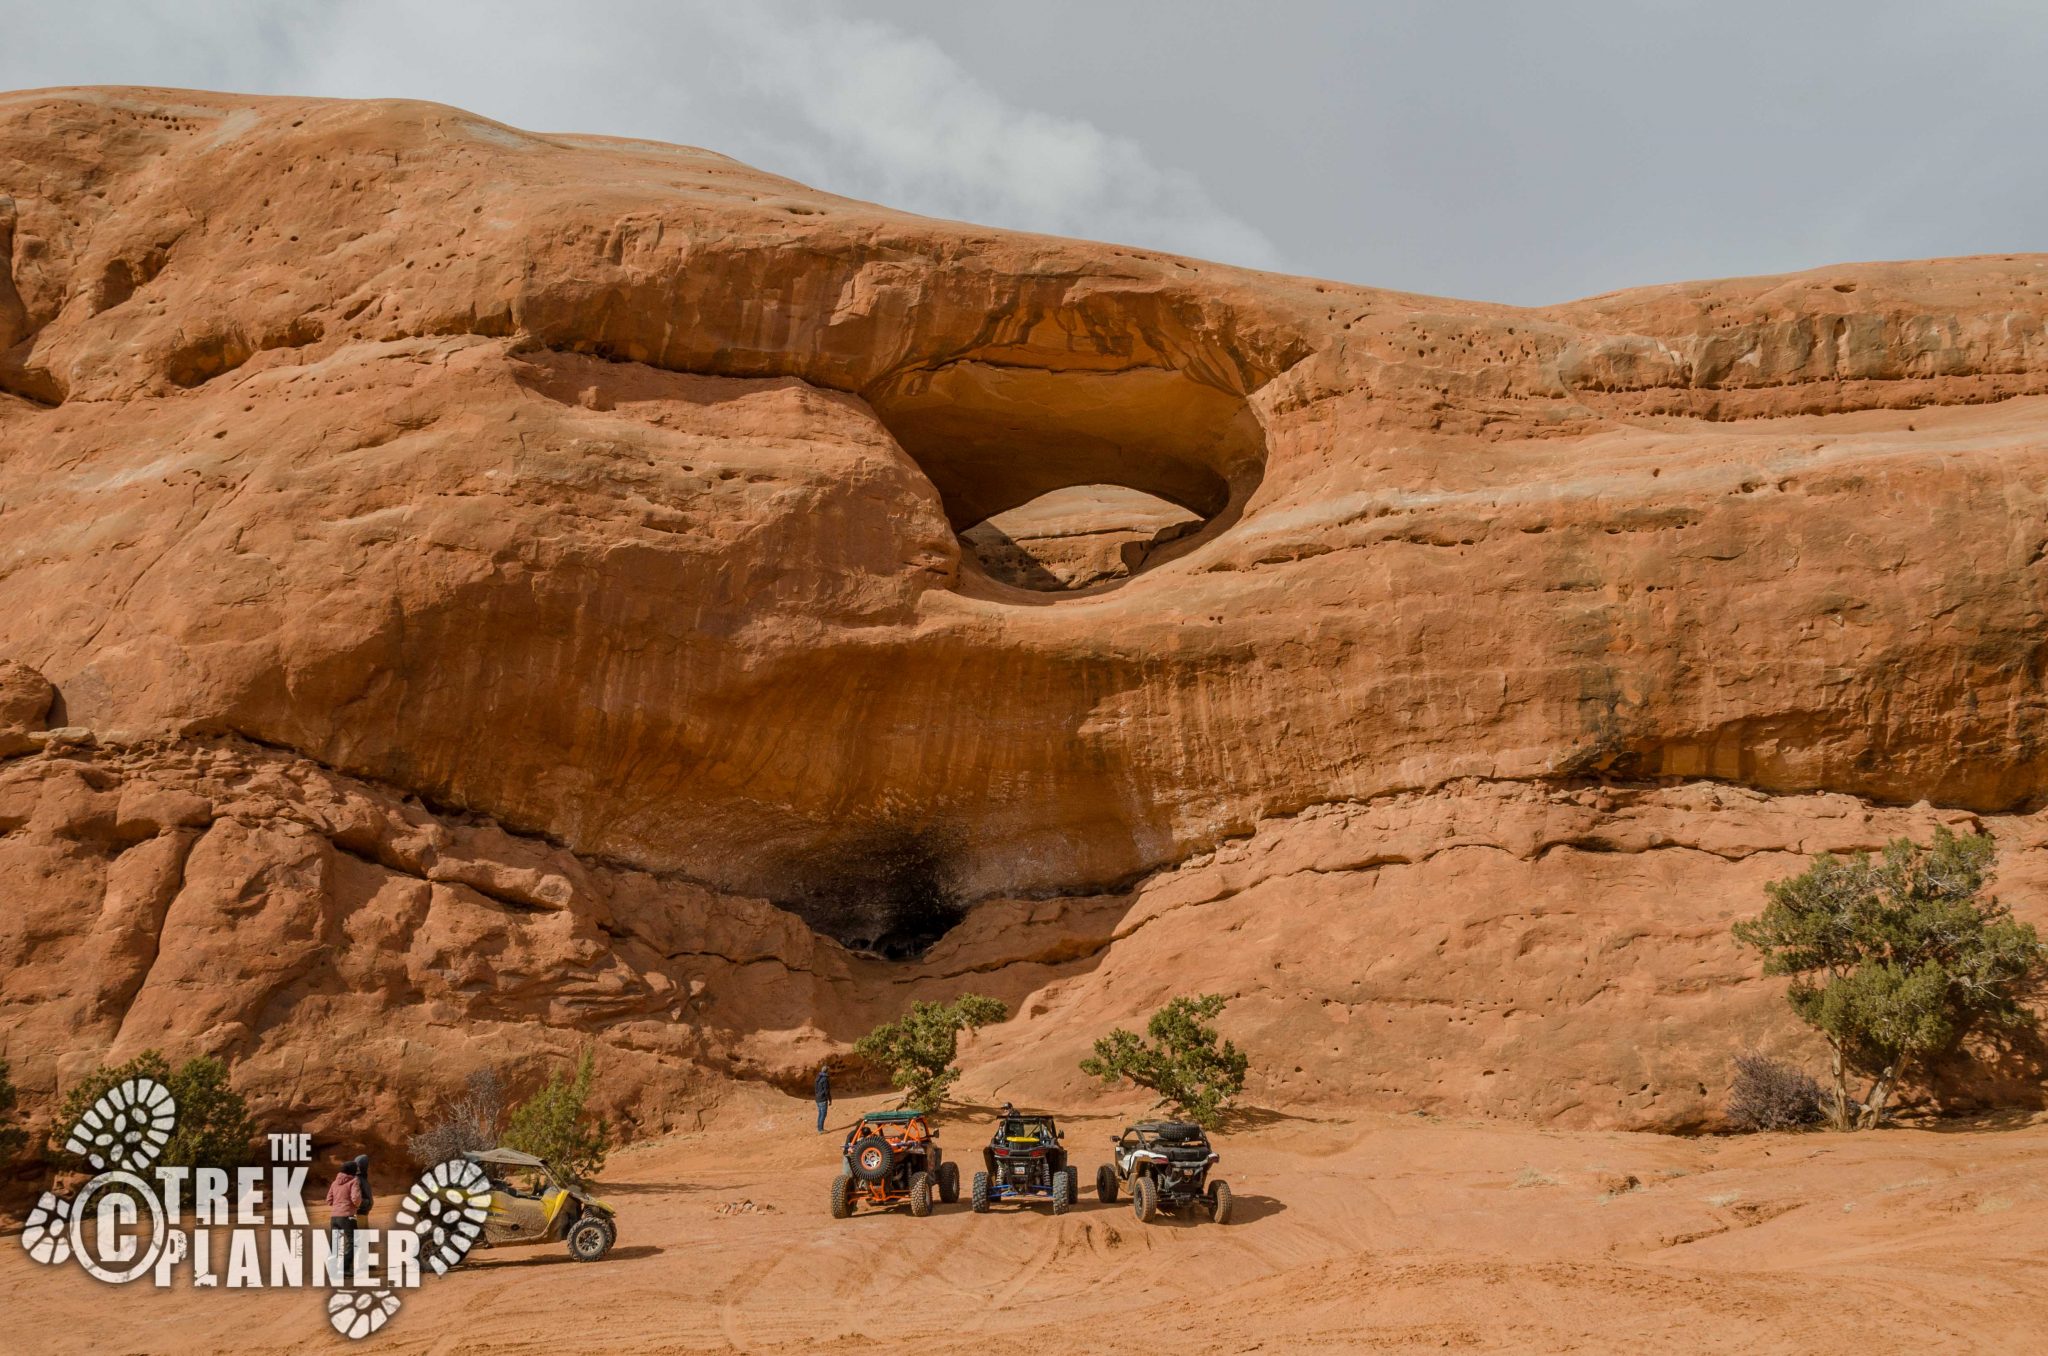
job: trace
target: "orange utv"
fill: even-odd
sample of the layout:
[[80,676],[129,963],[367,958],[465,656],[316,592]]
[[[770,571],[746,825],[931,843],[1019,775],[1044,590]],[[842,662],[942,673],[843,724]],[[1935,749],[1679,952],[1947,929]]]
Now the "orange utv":
[[949,1204],[959,1200],[959,1172],[956,1164],[945,1162],[936,1141],[937,1133],[923,1113],[912,1111],[885,1111],[866,1114],[849,1133],[843,1148],[844,1170],[832,1181],[831,1210],[833,1218],[847,1218],[859,1203],[881,1208],[907,1201],[912,1216],[929,1216],[935,1199]]

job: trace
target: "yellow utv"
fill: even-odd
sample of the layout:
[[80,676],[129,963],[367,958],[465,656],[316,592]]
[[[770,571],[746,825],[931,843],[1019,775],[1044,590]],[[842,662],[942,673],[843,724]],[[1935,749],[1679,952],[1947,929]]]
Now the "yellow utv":
[[496,1148],[466,1152],[464,1156],[481,1166],[491,1186],[491,1198],[482,1241],[494,1247],[563,1241],[572,1259],[585,1263],[602,1259],[617,1240],[613,1209],[578,1186],[563,1181],[543,1159],[517,1150]]

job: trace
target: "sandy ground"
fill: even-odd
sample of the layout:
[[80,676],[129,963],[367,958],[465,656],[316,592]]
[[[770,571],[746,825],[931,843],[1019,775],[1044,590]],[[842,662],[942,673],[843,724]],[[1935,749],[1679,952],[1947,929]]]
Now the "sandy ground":
[[[809,1104],[747,1092],[707,1119],[707,1126],[615,1154],[600,1189],[621,1214],[621,1243],[606,1262],[580,1267],[555,1246],[488,1251],[447,1278],[429,1278],[380,1335],[352,1345],[329,1333],[316,1294],[108,1288],[76,1270],[35,1267],[11,1238],[0,1251],[6,1350],[50,1353],[342,1351],[433,1353],[745,1351],[1095,1352],[1412,1351],[1714,1353],[1952,1352],[2036,1356],[2048,1341],[2048,1120],[1995,1129],[1709,1139],[1567,1132],[1416,1117],[1346,1120],[1266,1115],[1220,1140],[1221,1171],[1238,1193],[1236,1221],[1137,1223],[1126,1205],[1085,1204],[1060,1220],[1036,1206],[973,1216],[963,1202],[918,1221],[899,1211],[830,1220],[826,1193],[850,1107],[835,1108],[833,1133],[814,1135]],[[1073,1119],[1067,1138],[1087,1180],[1117,1121]],[[941,1140],[964,1162],[980,1146],[985,1117],[965,1111],[950,1118]]]

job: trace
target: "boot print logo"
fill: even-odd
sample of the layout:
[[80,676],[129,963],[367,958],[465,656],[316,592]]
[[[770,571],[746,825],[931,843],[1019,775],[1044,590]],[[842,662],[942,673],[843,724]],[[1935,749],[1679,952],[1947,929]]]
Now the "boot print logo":
[[313,1226],[302,1199],[311,1158],[310,1135],[269,1135],[271,1165],[231,1170],[158,1164],[176,1129],[177,1104],[169,1090],[151,1078],[125,1080],[95,1101],[71,1129],[63,1144],[95,1174],[68,1199],[45,1190],[31,1209],[21,1237],[25,1251],[37,1263],[56,1266],[75,1260],[88,1274],[113,1285],[151,1276],[156,1287],[167,1288],[182,1274],[193,1288],[332,1288],[325,1307],[331,1327],[345,1338],[362,1339],[382,1329],[401,1309],[403,1292],[416,1287],[425,1273],[447,1274],[481,1238],[492,1195],[483,1169],[466,1158],[436,1164],[407,1189],[390,1229],[358,1228],[348,1235],[347,1265],[328,1230]]

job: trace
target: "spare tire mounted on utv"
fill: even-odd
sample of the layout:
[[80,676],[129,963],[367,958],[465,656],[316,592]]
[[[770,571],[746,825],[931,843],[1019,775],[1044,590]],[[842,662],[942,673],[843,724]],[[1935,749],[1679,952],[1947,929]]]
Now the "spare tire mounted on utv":
[[1209,1179],[1208,1173],[1220,1160],[1199,1124],[1170,1121],[1147,1121],[1133,1124],[1113,1140],[1113,1159],[1098,1169],[1096,1181],[1099,1198],[1106,1204],[1118,1200],[1120,1184],[1129,1187],[1134,1215],[1142,1222],[1150,1222],[1160,1210],[1171,1212],[1199,1204],[1215,1223],[1228,1223],[1233,1199],[1227,1182]]

